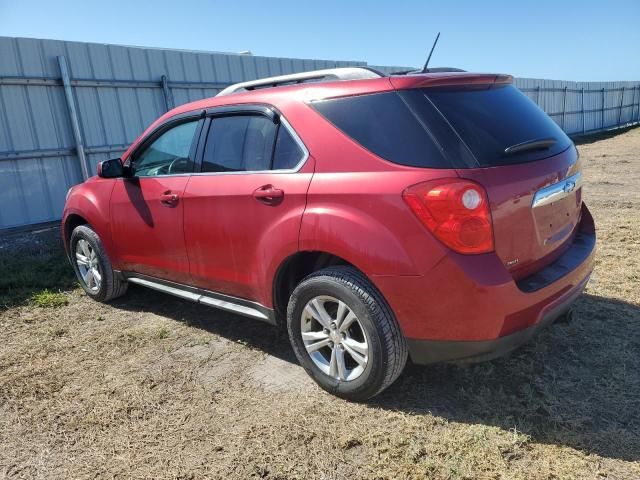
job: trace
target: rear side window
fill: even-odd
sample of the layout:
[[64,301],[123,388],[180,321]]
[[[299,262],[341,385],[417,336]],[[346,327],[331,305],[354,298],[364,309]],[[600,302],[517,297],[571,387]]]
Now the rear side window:
[[[557,124],[552,120],[533,102],[512,85],[454,87],[452,88],[443,87],[422,89],[424,96],[433,103],[473,153],[479,165],[484,167],[527,162],[546,158],[564,151],[571,145],[571,141]],[[505,154],[505,148],[542,139],[556,139],[552,145],[537,149],[523,149],[518,153]]]
[[237,116],[219,117],[212,120],[204,150],[202,168],[202,172],[261,171],[270,169],[271,160],[276,132],[276,125],[267,117],[256,115],[235,115]]
[[276,124],[269,118],[259,115],[235,115],[224,117],[217,117],[212,119],[204,149],[202,167],[202,172],[224,172],[261,171],[291,169],[297,166],[304,157],[304,152],[283,123]]
[[408,166],[438,168],[450,168],[451,165],[433,136],[421,123],[397,92],[390,92],[326,100],[312,103],[312,107],[343,132],[361,145],[375,154],[394,163]]

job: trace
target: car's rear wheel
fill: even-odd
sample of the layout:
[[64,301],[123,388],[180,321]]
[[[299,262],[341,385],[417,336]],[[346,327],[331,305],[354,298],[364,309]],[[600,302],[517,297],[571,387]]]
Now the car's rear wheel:
[[79,282],[82,287],[89,296],[98,301],[109,301],[122,295],[126,292],[128,283],[119,273],[114,271],[101,241],[99,237],[93,229],[87,225],[80,225],[73,230],[70,240],[70,258]]
[[351,267],[337,266],[324,269],[305,278],[296,288],[290,298],[287,314],[288,331],[296,356],[309,375],[324,389],[343,398],[360,401],[370,398],[388,387],[400,374],[408,358],[406,344],[392,311],[374,285],[362,273]]

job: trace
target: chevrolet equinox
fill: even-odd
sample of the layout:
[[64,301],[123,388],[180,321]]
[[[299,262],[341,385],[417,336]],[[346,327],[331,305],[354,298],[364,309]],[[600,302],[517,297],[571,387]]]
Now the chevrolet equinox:
[[594,221],[582,198],[582,171],[576,147],[563,131],[504,75],[445,72],[388,76],[365,68],[344,68],[289,75],[236,84],[207,99],[183,105],[159,117],[120,158],[100,162],[96,176],[69,190],[62,220],[65,247],[82,287],[91,298],[105,302],[124,295],[129,282],[284,327],[300,364],[322,388],[346,399],[366,400],[389,386],[402,371],[408,357],[416,364],[489,359],[513,350],[546,325],[566,314],[590,277],[595,249]]

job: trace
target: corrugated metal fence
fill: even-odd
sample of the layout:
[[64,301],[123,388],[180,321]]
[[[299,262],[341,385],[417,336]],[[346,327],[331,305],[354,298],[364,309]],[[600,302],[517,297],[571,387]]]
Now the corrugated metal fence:
[[514,84],[532,99],[570,135],[577,135],[626,126],[640,121],[640,82],[621,81],[617,82],[576,82],[540,79],[516,78]]
[[[214,95],[228,84],[257,78],[323,68],[367,65],[363,62],[294,59],[207,52],[199,52],[45,40],[0,37],[0,206],[0,230],[59,220],[66,192],[70,186],[82,181],[86,169],[90,176],[99,161],[119,155],[152,121],[173,106]],[[631,82],[583,83],[528,79],[517,79],[515,84],[540,105],[570,134],[605,129],[638,121],[640,114],[640,85]],[[374,67],[388,72],[404,67]]]

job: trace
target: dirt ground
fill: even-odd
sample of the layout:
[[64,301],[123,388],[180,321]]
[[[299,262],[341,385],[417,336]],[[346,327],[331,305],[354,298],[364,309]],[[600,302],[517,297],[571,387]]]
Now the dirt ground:
[[[318,389],[298,366],[284,335],[265,325],[133,286],[123,298],[107,306],[90,301],[72,282],[60,254],[56,232],[49,233],[48,247],[36,242],[38,255],[25,254],[23,245],[12,250],[11,241],[0,242],[0,283],[6,305],[0,312],[0,478],[198,478],[339,479],[345,478],[640,479],[640,127],[612,136],[590,138],[579,145],[586,180],[585,198],[597,221],[599,249],[596,269],[573,322],[553,325],[525,347],[505,358],[466,367],[447,365],[408,368],[393,386],[368,404],[347,403]],[[47,285],[64,290],[61,307],[43,307],[36,294]],[[36,237],[32,235],[17,243],[31,245]]]

